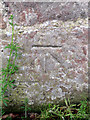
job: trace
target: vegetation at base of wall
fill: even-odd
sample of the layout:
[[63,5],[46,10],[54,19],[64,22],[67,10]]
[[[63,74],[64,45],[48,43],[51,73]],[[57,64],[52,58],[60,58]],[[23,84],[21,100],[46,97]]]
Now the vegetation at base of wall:
[[49,104],[48,108],[43,110],[44,111],[41,110],[40,120],[52,120],[50,119],[55,120],[88,120],[90,116],[89,115],[89,104],[87,100],[81,101],[80,104],[76,105],[77,104],[70,104],[70,100],[68,99],[67,101],[65,98],[65,102],[66,106],[65,106],[60,107],[60,105],[53,105],[53,106]]
[[41,108],[40,113],[37,112],[37,113],[32,112],[32,110],[30,106],[28,104],[28,98],[25,98],[25,103],[23,107],[22,105],[22,107],[24,111],[15,115],[16,114],[12,114],[12,113],[8,115],[5,116],[8,116],[4,119],[1,120],[89,120],[89,102],[86,100],[80,102],[80,104],[71,104],[69,99],[65,99],[65,104],[64,106],[52,104],[49,103],[49,104]]

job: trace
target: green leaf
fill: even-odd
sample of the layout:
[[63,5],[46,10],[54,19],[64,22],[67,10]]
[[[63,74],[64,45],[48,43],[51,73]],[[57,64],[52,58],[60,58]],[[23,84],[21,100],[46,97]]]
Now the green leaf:
[[15,80],[12,80],[11,83],[15,82]]
[[14,26],[18,26],[19,25],[15,23]]
[[12,88],[11,84],[9,84],[9,87]]
[[25,106],[21,106],[21,108],[25,108]]
[[75,104],[70,105],[73,107],[77,105]]
[[2,84],[6,83],[6,79],[5,78],[2,82]]
[[4,98],[3,102],[6,107],[7,105],[7,104]]
[[13,23],[9,22],[10,25],[13,26]]
[[6,83],[3,88],[7,88],[8,84]]
[[15,52],[13,52],[12,57],[15,56]]
[[17,85],[13,84],[14,87],[17,87]]
[[[6,112],[2,111],[2,115],[6,114],[4,113]],[[1,120],[1,119],[0,118],[0,120]]]
[[[9,102],[9,100],[7,99],[3,99],[7,102]],[[5,96],[5,98],[6,98],[6,97]]]
[[5,69],[3,67],[1,71],[4,72],[5,72]]
[[65,103],[67,107],[68,105],[67,100],[65,98]]
[[73,114],[67,114],[64,116],[71,116]]
[[18,70],[18,66],[16,66],[18,65],[14,66],[14,70],[17,71]]
[[31,111],[32,110],[29,106],[28,109],[29,110]]
[[6,46],[5,48],[4,46],[4,49],[8,48],[12,48],[10,46]]
[[10,19],[13,20],[14,16],[12,14],[9,19],[10,21]]

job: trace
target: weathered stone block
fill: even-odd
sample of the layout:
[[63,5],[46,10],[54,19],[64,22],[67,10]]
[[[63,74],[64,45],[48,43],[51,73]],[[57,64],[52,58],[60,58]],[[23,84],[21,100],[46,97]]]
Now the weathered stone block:
[[[78,11],[78,15],[76,11],[82,9],[80,8],[78,2],[77,5],[73,3],[67,3],[65,6],[65,3],[60,3],[60,7],[59,7],[58,3],[27,3],[19,4],[21,3],[16,3],[16,7],[14,4],[8,3],[11,12],[13,13],[14,9],[16,9],[16,13],[18,17],[15,17],[15,21],[26,26],[18,26],[14,29],[18,31],[19,32],[14,35],[17,36],[14,40],[18,43],[22,49],[19,52],[22,54],[18,57],[17,61],[18,65],[22,67],[19,68],[19,73],[15,74],[14,79],[15,77],[16,81],[15,84],[18,86],[10,90],[10,94],[9,97],[11,100],[11,105],[18,104],[22,104],[23,101],[26,96],[29,100],[29,104],[36,105],[40,105],[43,103],[57,103],[61,102],[64,98],[68,96],[71,97],[72,101],[75,102],[79,102],[79,100],[84,98],[79,95],[83,95],[87,97],[88,93],[88,36],[88,22],[87,18],[83,19],[77,19],[76,21],[72,21],[74,18],[72,15],[73,14],[73,10],[75,7],[75,15],[76,13],[77,15],[76,19],[77,18],[81,15],[80,11]],[[61,16],[62,19],[57,20],[55,15],[60,11],[61,8],[62,13]],[[9,34],[6,34],[4,30],[2,31],[7,35],[7,39],[6,41],[10,40],[11,35],[10,28],[7,29],[7,30]],[[4,51],[3,56],[3,62],[6,57],[6,55],[7,51]],[[55,14],[53,18],[52,17],[52,20],[50,15],[52,15],[51,8]],[[29,18],[26,18],[25,15],[30,15]],[[67,19],[63,18],[65,14],[67,17]],[[17,11],[20,11],[21,9],[21,13],[17,13]],[[45,13],[43,15],[37,12]],[[39,16],[37,20],[37,14],[41,15]],[[40,7],[45,5],[45,8]],[[32,23],[33,19],[35,19],[36,20]],[[5,36],[1,39],[6,39]],[[48,8],[46,11],[43,9]],[[12,10],[12,6],[15,6],[13,7],[13,12]],[[18,14],[20,14],[20,20]],[[78,6],[78,7],[76,10],[76,6]],[[86,11],[86,6],[84,10]],[[42,22],[42,18],[43,20],[45,22]],[[48,13],[51,12],[50,14]],[[69,16],[68,14],[69,11]],[[36,22],[37,24],[34,23]],[[31,25],[33,26],[28,26]]]

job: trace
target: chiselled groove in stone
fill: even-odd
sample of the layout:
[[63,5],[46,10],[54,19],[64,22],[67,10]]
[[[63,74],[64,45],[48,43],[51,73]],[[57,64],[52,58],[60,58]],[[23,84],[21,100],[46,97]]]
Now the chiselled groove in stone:
[[48,47],[57,48],[58,47],[62,47],[62,45],[57,46],[59,45],[32,45],[32,47],[37,47],[35,48],[39,47],[43,47],[41,48]]
[[44,71],[46,74],[46,56],[45,54],[44,61]]
[[61,64],[61,63],[58,59],[58,58],[54,56],[54,55],[50,53],[50,54],[57,62]]

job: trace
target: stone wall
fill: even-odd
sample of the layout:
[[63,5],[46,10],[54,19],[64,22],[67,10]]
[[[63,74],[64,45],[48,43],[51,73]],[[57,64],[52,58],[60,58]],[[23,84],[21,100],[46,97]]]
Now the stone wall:
[[71,2],[66,3],[54,2],[56,3],[50,2],[41,2],[37,3],[29,2],[23,3],[25,2],[4,2],[3,5],[3,12],[0,16],[2,24],[0,22],[0,42],[2,41],[1,49],[2,53],[2,66],[4,67],[8,57],[9,53],[2,48],[10,42],[12,33],[10,28],[8,19],[12,13],[14,16],[14,21],[17,25],[15,28],[15,36],[14,40],[20,45],[21,49],[19,52],[20,54],[17,60],[18,65],[20,66],[19,73],[15,74],[14,78],[16,79],[15,84],[18,86],[10,90],[9,97],[11,101],[11,104],[21,104],[26,96],[28,98],[30,104],[35,105],[46,103],[58,103],[66,97],[70,97],[73,102],[79,102],[83,97],[88,95],[87,89],[88,91],[88,3],[83,3]]

